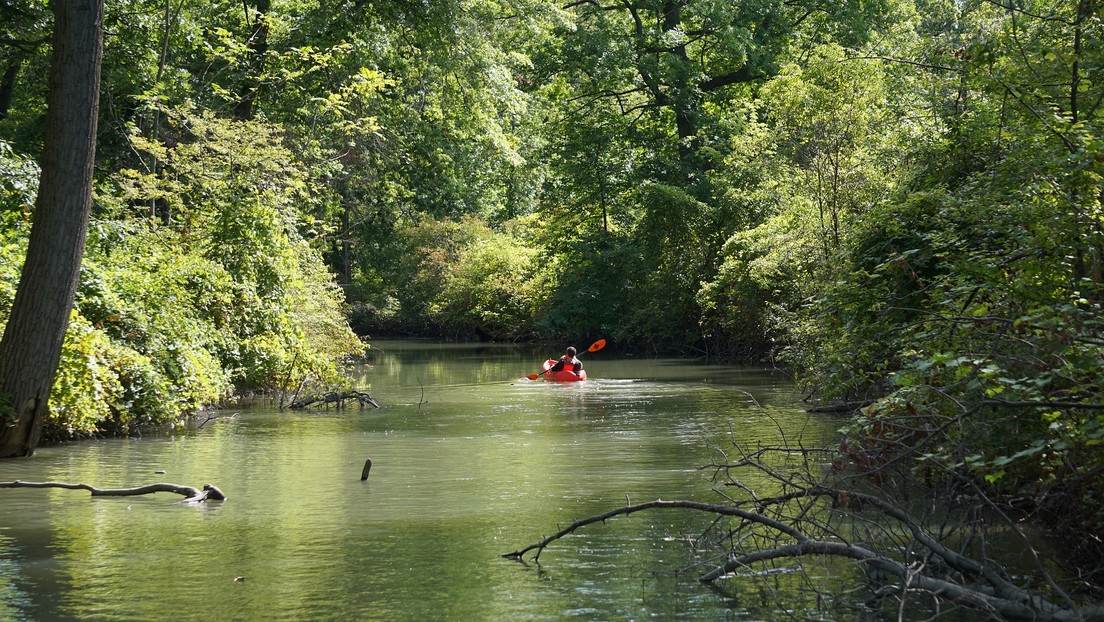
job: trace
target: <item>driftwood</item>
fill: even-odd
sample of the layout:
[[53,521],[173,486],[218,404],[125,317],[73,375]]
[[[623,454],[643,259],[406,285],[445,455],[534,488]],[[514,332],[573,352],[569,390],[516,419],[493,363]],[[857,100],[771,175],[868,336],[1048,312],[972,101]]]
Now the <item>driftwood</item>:
[[170,492],[184,496],[184,503],[198,503],[210,500],[226,500],[226,496],[222,491],[212,484],[205,484],[202,489],[170,483],[156,483],[138,487],[119,489],[100,489],[84,483],[49,482],[26,482],[17,480],[10,482],[0,482],[0,488],[48,488],[81,489],[90,491],[92,496],[131,496],[149,494],[159,492]]
[[287,407],[296,410],[304,409],[312,405],[319,404],[324,405],[335,404],[337,409],[345,409],[346,403],[354,400],[358,402],[360,408],[363,409],[366,405],[370,405],[375,408],[380,408],[380,406],[368,392],[356,390],[351,391],[339,392],[331,392],[318,396],[314,396],[291,402]]

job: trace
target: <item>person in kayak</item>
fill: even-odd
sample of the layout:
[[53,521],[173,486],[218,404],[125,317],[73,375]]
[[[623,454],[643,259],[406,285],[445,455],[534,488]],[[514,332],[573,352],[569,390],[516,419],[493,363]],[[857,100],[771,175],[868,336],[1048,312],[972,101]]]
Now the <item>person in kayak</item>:
[[554,373],[563,370],[572,371],[578,374],[583,368],[582,362],[576,358],[576,348],[570,345],[566,350],[565,354],[559,359],[557,363],[548,370],[548,373]]

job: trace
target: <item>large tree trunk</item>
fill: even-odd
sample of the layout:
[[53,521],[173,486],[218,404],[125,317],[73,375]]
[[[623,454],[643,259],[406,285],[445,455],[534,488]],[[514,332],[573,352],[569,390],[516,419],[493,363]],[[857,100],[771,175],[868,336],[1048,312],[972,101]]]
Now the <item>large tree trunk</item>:
[[34,453],[47,412],[47,403],[56,372],[79,277],[89,217],[96,136],[103,29],[103,0],[54,0],[55,21],[42,171],[27,255],[10,317],[0,344],[0,458]]

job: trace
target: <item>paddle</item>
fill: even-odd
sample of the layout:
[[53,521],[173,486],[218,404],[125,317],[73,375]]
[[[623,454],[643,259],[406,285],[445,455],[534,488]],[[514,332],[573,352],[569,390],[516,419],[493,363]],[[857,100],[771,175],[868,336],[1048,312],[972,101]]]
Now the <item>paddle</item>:
[[[592,353],[600,350],[605,347],[606,343],[606,339],[599,339],[590,346],[586,351]],[[530,380],[535,380],[545,373],[547,373],[547,369],[545,371],[528,375],[526,378]]]

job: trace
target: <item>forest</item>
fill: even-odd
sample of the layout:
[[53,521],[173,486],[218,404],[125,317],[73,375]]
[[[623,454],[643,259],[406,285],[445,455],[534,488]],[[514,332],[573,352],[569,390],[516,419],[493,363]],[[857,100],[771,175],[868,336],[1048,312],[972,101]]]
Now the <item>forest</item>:
[[[1104,318],[1104,138],[1104,37],[1098,0],[382,0],[212,0],[106,0],[92,205],[80,278],[50,402],[46,439],[112,434],[182,419],[209,405],[256,393],[285,395],[342,386],[344,365],[381,334],[458,340],[589,342],[602,336],[626,350],[769,362],[798,377],[811,405],[854,412],[843,434],[841,459],[866,468],[903,456],[912,471],[937,480],[970,480],[1014,512],[1054,517],[1099,554],[1104,550]],[[16,293],[38,195],[54,21],[46,0],[22,0],[0,6],[0,324],[6,321]]]

